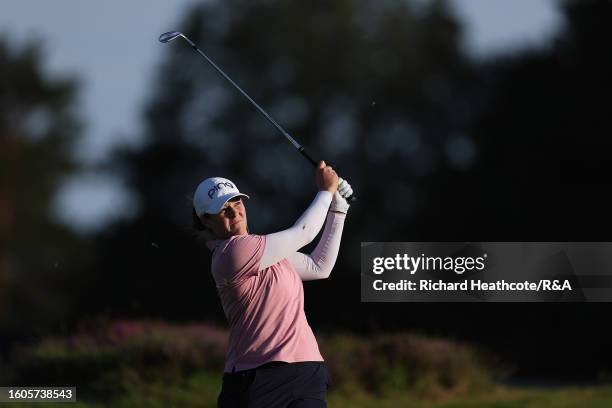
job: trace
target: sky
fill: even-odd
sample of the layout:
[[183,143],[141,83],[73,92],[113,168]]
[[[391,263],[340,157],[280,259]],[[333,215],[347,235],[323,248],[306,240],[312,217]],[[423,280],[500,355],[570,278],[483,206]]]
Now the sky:
[[[157,0],[106,0],[97,2],[78,0],[3,0],[0,15],[0,34],[17,47],[29,38],[44,42],[46,70],[50,76],[75,76],[81,79],[80,101],[81,115],[87,125],[83,142],[76,147],[74,154],[83,164],[92,165],[105,159],[113,146],[119,144],[138,145],[141,133],[141,112],[157,62],[162,60],[165,45],[156,40],[162,32],[181,29],[177,25],[188,6],[198,2],[194,0],[161,1]],[[526,46],[544,46],[562,23],[556,0],[450,0],[455,12],[466,25],[465,50],[476,58],[485,58],[514,51]],[[137,210],[137,204],[117,176],[86,171],[67,180],[59,192],[53,209],[54,215],[81,233],[95,232],[114,219],[129,216]]]

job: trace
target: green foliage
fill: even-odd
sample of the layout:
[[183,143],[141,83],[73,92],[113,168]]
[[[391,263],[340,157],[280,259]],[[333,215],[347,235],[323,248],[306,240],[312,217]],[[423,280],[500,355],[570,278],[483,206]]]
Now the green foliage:
[[409,390],[419,396],[463,395],[489,389],[492,385],[495,378],[505,373],[492,357],[484,354],[472,347],[451,341],[401,333],[390,335],[382,335],[369,338],[360,338],[349,335],[338,335],[321,340],[321,346],[334,380],[340,389],[350,391],[361,389],[380,395],[399,390]]
[[[194,376],[209,374],[221,378],[227,335],[225,330],[206,324],[174,325],[153,321],[117,321],[64,338],[54,337],[45,339],[35,345],[21,349],[14,359],[12,383],[27,384],[73,384],[88,398],[125,398],[128,394],[147,395],[160,388],[160,384],[171,384],[189,388]],[[349,394],[355,391],[370,393],[381,396],[408,391],[419,397],[437,397],[455,395],[466,395],[491,389],[496,372],[474,348],[450,341],[406,334],[387,335],[365,338],[345,334],[325,337],[320,340],[321,350],[331,371],[334,390]],[[162,390],[155,398],[165,399]],[[179,398],[174,392],[171,398]]]
[[[72,385],[77,387],[77,407],[195,407],[215,407],[220,387],[227,331],[207,324],[172,325],[157,321],[116,321],[84,329],[73,336],[46,338],[37,344],[22,348],[13,358],[12,379],[3,379],[6,383],[58,385]],[[508,388],[494,382],[502,372],[493,357],[485,354],[468,345],[441,339],[403,333],[365,338],[348,334],[319,336],[321,348],[331,372],[333,383],[329,396],[329,406],[360,408],[372,407],[455,408],[533,408],[546,407],[583,408],[608,406],[612,401],[612,387],[555,389],[551,390]],[[15,404],[20,407],[36,406],[32,404]]]
[[24,348],[18,351],[11,381],[20,384],[75,384],[87,395],[92,395],[96,397],[123,394],[135,385],[158,381],[177,382],[189,374],[197,370],[207,370],[211,372],[221,372],[223,364],[226,336],[226,331],[207,325],[173,326],[158,322],[140,322],[118,321],[105,326],[64,338],[54,337],[44,339],[34,346]]

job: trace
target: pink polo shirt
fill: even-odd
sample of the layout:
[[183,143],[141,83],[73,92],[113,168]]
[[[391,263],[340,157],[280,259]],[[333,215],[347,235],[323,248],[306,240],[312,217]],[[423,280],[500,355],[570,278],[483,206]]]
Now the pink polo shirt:
[[230,326],[230,335],[224,371],[229,372],[250,369],[271,361],[297,362],[302,361],[323,361],[314,335],[305,317],[303,289],[301,278],[287,259],[258,272],[266,241],[265,236],[249,234],[233,236],[226,240],[207,241],[207,245],[212,251],[212,273],[224,311]]

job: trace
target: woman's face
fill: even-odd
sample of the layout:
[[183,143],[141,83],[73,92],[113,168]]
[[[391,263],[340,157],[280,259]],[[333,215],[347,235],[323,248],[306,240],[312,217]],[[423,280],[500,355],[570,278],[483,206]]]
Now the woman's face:
[[228,238],[235,235],[248,235],[246,210],[243,204],[242,197],[238,196],[231,199],[226,203],[221,211],[217,214],[211,214],[203,218],[204,225],[212,231],[218,238]]

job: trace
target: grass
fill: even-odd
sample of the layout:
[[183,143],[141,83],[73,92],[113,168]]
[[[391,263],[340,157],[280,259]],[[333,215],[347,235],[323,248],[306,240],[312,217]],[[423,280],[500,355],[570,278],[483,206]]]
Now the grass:
[[567,388],[555,390],[548,390],[528,388],[509,388],[500,386],[487,393],[469,396],[453,397],[436,400],[427,400],[416,398],[409,393],[396,393],[378,397],[368,394],[354,394],[350,395],[330,394],[328,400],[328,405],[332,407],[373,408],[394,408],[398,407],[415,408],[542,408],[546,407],[563,408],[602,408],[612,406],[612,386],[580,388]]
[[[429,399],[418,398],[409,392],[394,392],[379,396],[370,393],[357,391],[347,392],[331,392],[328,397],[328,407],[373,408],[395,408],[399,407],[414,408],[541,408],[547,407],[562,408],[600,408],[612,406],[612,386],[555,389],[513,388],[498,386],[489,392],[468,396],[458,396]],[[203,408],[216,407],[216,398],[220,385],[220,375],[202,372],[194,375],[179,384],[169,385],[158,382],[144,383],[134,377],[131,390],[106,403],[91,401],[80,401],[68,406],[76,408],[95,408],[112,407],[125,408],[132,407],[169,408],[173,407],[180,408],[186,407]],[[38,407],[40,403],[11,404],[10,407]],[[44,407],[66,407],[66,404],[52,404],[46,403]]]

